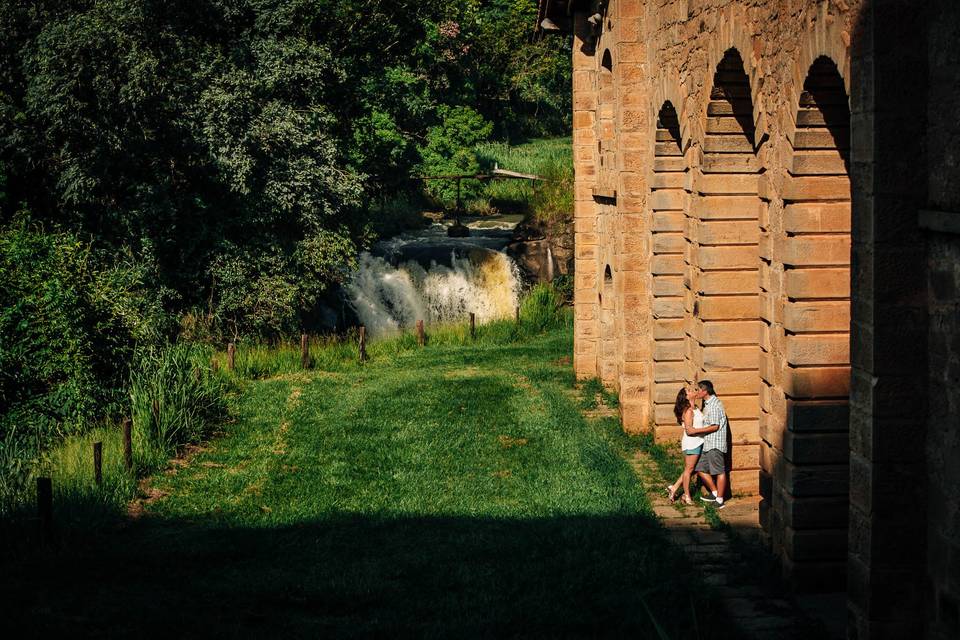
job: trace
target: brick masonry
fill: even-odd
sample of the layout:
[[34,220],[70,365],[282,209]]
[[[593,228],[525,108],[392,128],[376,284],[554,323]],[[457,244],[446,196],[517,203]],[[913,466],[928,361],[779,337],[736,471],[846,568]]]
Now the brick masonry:
[[575,371],[580,378],[597,376],[620,393],[623,427],[630,432],[653,430],[658,440],[675,440],[679,434],[670,409],[678,388],[699,379],[713,379],[731,417],[733,492],[761,494],[760,517],[770,543],[798,587],[847,589],[851,638],[914,636],[921,618],[930,637],[954,637],[960,616],[957,580],[960,570],[957,443],[960,394],[943,392],[959,383],[960,235],[920,228],[918,211],[929,208],[950,228],[949,212],[960,212],[960,125],[960,9],[952,0],[618,0],[569,3],[543,0],[540,11],[563,22],[568,5],[574,39],[573,77],[576,244]]

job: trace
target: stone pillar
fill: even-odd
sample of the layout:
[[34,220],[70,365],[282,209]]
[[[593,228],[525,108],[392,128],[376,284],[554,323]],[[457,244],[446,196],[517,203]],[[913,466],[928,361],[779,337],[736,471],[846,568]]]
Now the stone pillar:
[[864,6],[853,39],[851,86],[852,176],[852,290],[850,428],[850,517],[848,551],[848,603],[851,638],[901,638],[921,636],[925,596],[926,526],[926,482],[924,464],[926,370],[925,250],[916,218],[926,199],[925,120],[927,93],[926,25],[928,4],[877,0]]
[[787,165],[770,203],[772,211],[763,222],[761,279],[763,330],[761,343],[763,351],[761,417],[764,525],[794,584],[800,588],[837,591],[843,589],[846,566],[848,472],[849,316],[850,249],[849,109],[842,78],[834,62],[822,56],[796,80],[797,103],[795,128],[787,135],[780,153]]
[[624,430],[635,433],[650,428],[652,419],[652,363],[650,247],[650,221],[647,209],[648,185],[647,181],[651,160],[649,156],[649,141],[655,133],[655,124],[649,119],[646,47],[639,39],[643,29],[640,3],[635,0],[627,0],[616,4],[613,25],[617,39],[616,73],[617,83],[616,119],[617,133],[616,166],[618,170],[617,191],[617,212],[619,219],[618,249],[622,283],[621,332],[622,368],[620,374],[620,400]]
[[685,271],[684,252],[686,245],[684,234],[688,194],[685,188],[687,180],[687,167],[682,144],[678,115],[674,105],[668,102],[659,107],[653,144],[653,164],[649,179],[651,193],[649,197],[652,259],[650,269],[652,278],[653,394],[656,441],[676,443],[679,439],[681,430],[673,411],[678,390],[686,385],[687,375],[685,364],[684,300],[685,294],[684,279]]
[[596,183],[597,70],[593,52],[590,48],[590,31],[584,13],[576,13],[574,18],[573,75],[573,150],[575,177],[574,188],[575,260],[575,285],[574,296],[575,318],[574,343],[574,370],[579,379],[598,377],[599,329],[598,292],[602,275],[599,262],[597,211],[593,198],[593,188]]
[[929,94],[927,104],[928,210],[939,223],[939,229],[927,231],[929,316],[928,335],[929,365],[928,388],[929,407],[926,452],[928,510],[927,527],[927,569],[932,591],[927,602],[927,619],[931,621],[930,637],[938,639],[960,638],[960,494],[956,491],[960,477],[960,459],[951,453],[960,450],[960,395],[942,391],[955,386],[960,378],[960,169],[955,156],[960,137],[957,115],[960,111],[960,4],[952,0],[935,0],[931,5],[928,26]]

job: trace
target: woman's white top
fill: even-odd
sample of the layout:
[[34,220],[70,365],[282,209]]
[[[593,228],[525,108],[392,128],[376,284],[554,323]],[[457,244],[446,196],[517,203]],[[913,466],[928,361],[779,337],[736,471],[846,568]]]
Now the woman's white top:
[[[689,436],[684,432],[681,441],[681,449],[685,451],[695,449],[704,443],[704,438],[697,436]],[[703,421],[704,417],[702,412],[698,409],[694,408],[693,419],[693,428],[698,429],[703,428]]]

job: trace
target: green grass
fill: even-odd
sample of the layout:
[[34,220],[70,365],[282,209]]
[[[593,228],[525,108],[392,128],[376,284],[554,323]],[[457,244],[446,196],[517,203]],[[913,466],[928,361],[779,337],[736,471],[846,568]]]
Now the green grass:
[[[4,581],[0,594],[9,612],[0,628],[30,624],[33,635],[87,635],[332,637],[596,637],[731,638],[726,621],[680,551],[667,543],[651,511],[645,492],[622,455],[632,444],[614,419],[584,420],[571,369],[572,332],[568,313],[559,325],[542,333],[523,333],[509,322],[482,326],[473,341],[464,327],[434,327],[428,347],[418,348],[409,335],[371,343],[369,362],[358,364],[351,350],[326,362],[319,347],[313,370],[301,371],[293,362],[292,346],[251,352],[233,409],[235,421],[187,463],[152,477],[153,491],[167,497],[145,504],[146,515],[134,521],[120,518],[41,555],[25,554],[7,560],[18,581]],[[80,466],[86,444],[75,444]]]
[[502,212],[517,212],[528,213],[538,219],[549,220],[572,214],[573,182],[572,139],[568,137],[534,140],[523,144],[511,146],[505,143],[491,143],[479,145],[475,151],[485,171],[493,170],[495,164],[503,169],[538,175],[545,178],[546,182],[532,183],[526,180],[492,180],[485,186],[480,203],[473,203],[473,208],[497,209]]

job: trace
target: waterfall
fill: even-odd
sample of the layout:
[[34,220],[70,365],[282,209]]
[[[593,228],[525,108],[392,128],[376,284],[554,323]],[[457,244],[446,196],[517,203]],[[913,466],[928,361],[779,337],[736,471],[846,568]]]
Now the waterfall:
[[413,326],[419,318],[429,322],[461,321],[472,311],[480,323],[513,315],[520,294],[520,277],[516,265],[503,253],[487,249],[472,248],[460,254],[452,252],[450,267],[432,262],[427,268],[412,260],[393,266],[383,258],[366,253],[361,254],[358,268],[345,288],[348,296],[361,322],[373,336]]

